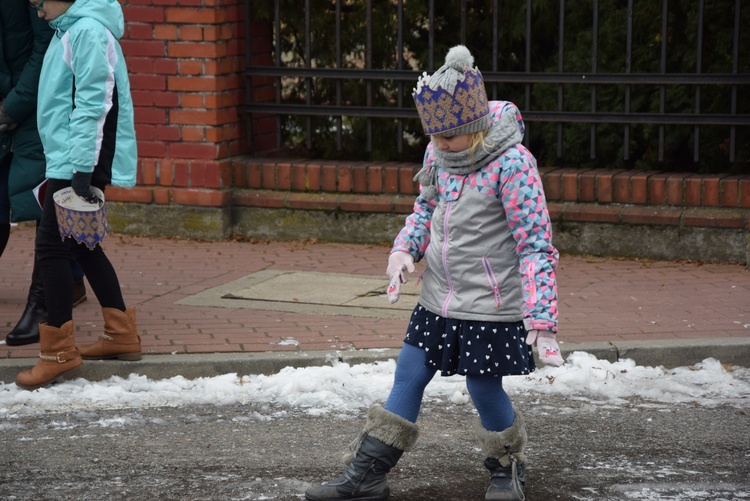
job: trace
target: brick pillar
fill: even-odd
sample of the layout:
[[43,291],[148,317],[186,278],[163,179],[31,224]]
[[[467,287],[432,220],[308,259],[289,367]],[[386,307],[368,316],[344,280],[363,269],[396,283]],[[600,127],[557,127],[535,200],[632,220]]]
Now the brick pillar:
[[123,2],[127,33],[121,42],[130,74],[139,152],[138,186],[134,189],[108,189],[109,201],[188,205],[210,207],[225,207],[231,204],[232,171],[230,157],[248,152],[244,121],[239,112],[245,98],[242,72],[245,65],[244,0],[195,0],[190,2],[172,3],[159,0],[132,0]]

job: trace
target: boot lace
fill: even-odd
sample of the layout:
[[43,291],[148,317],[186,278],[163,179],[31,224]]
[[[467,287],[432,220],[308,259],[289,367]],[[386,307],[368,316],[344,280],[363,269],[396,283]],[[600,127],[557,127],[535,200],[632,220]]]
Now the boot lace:
[[348,446],[349,454],[346,456],[351,456],[352,460],[356,455],[361,445],[364,438],[365,432],[361,431],[358,435]]
[[525,501],[525,496],[522,485],[521,485],[517,469],[517,460],[514,455],[510,455],[512,469],[512,473],[511,486],[514,494],[518,497],[519,501]]

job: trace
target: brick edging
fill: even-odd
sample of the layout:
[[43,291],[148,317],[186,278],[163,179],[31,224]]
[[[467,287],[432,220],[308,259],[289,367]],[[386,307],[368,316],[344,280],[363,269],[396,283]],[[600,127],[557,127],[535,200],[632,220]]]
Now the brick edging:
[[[544,167],[539,169],[548,202],[573,202],[607,204],[613,203],[638,205],[730,208],[750,209],[750,175],[711,174],[704,175],[676,172],[600,169],[583,169]],[[420,164],[389,162],[379,163],[289,159],[268,159],[240,158],[233,161],[236,188],[243,188],[313,193],[395,194],[416,196],[419,187],[412,178],[420,168]]]
[[[211,176],[210,167],[217,169],[216,177],[221,180],[212,188],[194,186],[173,175],[168,179],[155,178],[149,165],[143,165],[150,175],[141,175],[139,187],[127,189],[109,187],[107,193],[108,201],[163,205],[182,205],[202,207],[250,207],[345,211],[369,213],[410,213],[418,187],[412,176],[421,168],[419,164],[390,162],[385,163],[238,157],[202,167],[201,176]],[[750,176],[722,174],[714,175],[596,169],[541,167],[540,172],[553,219],[558,221],[683,226],[703,226],[747,230],[750,226]]]
[[[549,207],[550,215],[553,222],[567,222],[682,226],[689,227],[707,227],[744,230],[750,229],[750,211],[718,208],[688,208],[649,206],[639,206],[564,203],[550,202]],[[415,197],[403,195],[366,195],[323,193],[317,194],[248,189],[234,191],[234,206],[254,208],[375,213],[410,214]]]

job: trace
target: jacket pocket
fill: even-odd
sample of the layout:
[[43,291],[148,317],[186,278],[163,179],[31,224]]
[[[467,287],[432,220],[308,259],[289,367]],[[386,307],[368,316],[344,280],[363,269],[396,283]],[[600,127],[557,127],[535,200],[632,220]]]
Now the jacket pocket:
[[503,302],[500,292],[499,286],[498,282],[491,265],[487,257],[482,257],[482,263],[488,283],[492,292],[494,296],[495,302],[495,308],[499,309]]

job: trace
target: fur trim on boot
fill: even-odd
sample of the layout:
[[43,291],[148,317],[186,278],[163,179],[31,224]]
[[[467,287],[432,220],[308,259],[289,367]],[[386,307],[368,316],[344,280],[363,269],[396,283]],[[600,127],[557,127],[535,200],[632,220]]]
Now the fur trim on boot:
[[485,496],[485,501],[521,501],[525,499],[524,493],[525,479],[525,455],[523,451],[527,440],[527,434],[522,415],[516,411],[513,424],[508,428],[499,432],[485,430],[480,423],[477,427],[477,435],[483,451],[486,455],[485,466],[491,473],[491,481]]
[[16,385],[25,390],[33,390],[57,382],[73,378],[79,375],[82,363],[82,359],[78,350],[75,345],[73,333],[73,321],[70,320],[57,329],[44,323],[39,324],[40,338],[40,359],[32,369],[20,372],[16,378]]
[[418,428],[415,424],[376,405],[368,410],[367,422],[361,435],[353,443],[354,453],[348,457],[346,470],[342,476],[326,484],[310,486],[305,493],[306,499],[310,501],[383,501],[389,497],[390,491],[385,475],[395,466],[405,450],[410,450],[414,445],[418,436]]
[[115,359],[131,361],[141,360],[141,339],[137,332],[135,307],[128,308],[124,313],[118,309],[104,307],[102,311],[104,322],[104,333],[97,342],[78,346],[83,359]]
[[364,429],[356,439],[350,444],[348,452],[344,454],[342,459],[345,466],[349,464],[359,448],[362,440],[365,435],[371,436],[390,446],[401,450],[407,452],[412,449],[418,438],[419,431],[417,425],[395,414],[385,410],[384,408],[378,405],[373,405],[368,410],[367,420]]

